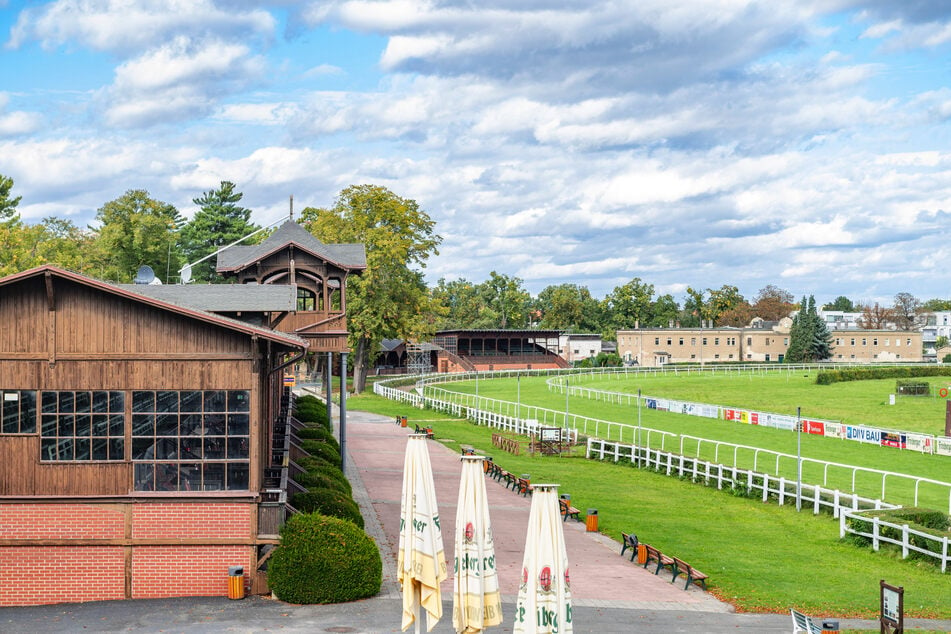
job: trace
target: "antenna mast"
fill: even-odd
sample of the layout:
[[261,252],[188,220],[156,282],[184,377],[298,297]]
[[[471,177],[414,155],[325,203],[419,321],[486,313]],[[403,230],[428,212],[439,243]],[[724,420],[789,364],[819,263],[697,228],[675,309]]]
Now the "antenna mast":
[[293,201],[293,195],[294,194],[290,195],[289,214],[289,218],[292,222],[294,220]]

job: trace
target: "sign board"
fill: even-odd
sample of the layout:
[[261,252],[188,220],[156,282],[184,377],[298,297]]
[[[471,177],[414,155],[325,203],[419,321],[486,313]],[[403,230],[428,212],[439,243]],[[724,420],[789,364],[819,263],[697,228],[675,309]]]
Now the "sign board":
[[555,442],[561,440],[561,428],[555,428],[541,427],[540,430],[540,439],[543,441]]
[[283,383],[285,387],[292,387],[296,386],[296,377],[292,375],[285,375],[283,379]]
[[897,587],[886,584],[884,580],[880,580],[881,598],[880,634],[904,634],[903,621],[903,587]]

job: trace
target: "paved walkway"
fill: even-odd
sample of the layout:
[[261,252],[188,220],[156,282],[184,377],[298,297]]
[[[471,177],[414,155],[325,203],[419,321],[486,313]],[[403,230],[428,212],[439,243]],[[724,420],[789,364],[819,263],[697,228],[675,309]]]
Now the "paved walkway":
[[[151,632],[200,634],[214,632],[330,632],[359,634],[398,633],[402,608],[394,573],[403,460],[408,429],[397,427],[390,418],[354,411],[348,412],[348,476],[366,521],[366,529],[378,541],[384,563],[384,584],[378,597],[344,604],[297,606],[254,595],[235,602],[222,597],[100,602],[0,609],[0,633],[37,634],[52,632]],[[572,580],[574,631],[578,633],[627,633],[778,634],[792,631],[789,615],[734,614],[729,607],[698,589],[684,590],[619,556],[620,544],[597,533],[587,533],[582,523],[568,520],[565,531]],[[511,632],[517,579],[523,552],[530,501],[487,478],[487,486],[503,595],[504,624],[488,630],[490,634]],[[436,442],[429,443],[448,560],[451,568],[455,511],[461,467],[458,453]],[[451,577],[444,585],[444,617],[432,631],[440,634],[451,633]],[[951,621],[906,620],[906,629],[926,628],[951,632]],[[840,620],[841,628],[879,629],[876,621]]]

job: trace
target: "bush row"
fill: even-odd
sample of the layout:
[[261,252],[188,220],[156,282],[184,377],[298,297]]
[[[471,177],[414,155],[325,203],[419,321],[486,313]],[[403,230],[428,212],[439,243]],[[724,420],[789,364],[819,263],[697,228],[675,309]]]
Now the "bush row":
[[[849,517],[847,523],[854,530],[870,534],[873,530],[872,515],[883,521],[900,526],[906,524],[913,530],[931,535],[939,539],[951,536],[951,516],[941,511],[917,507],[907,507],[898,509],[869,512],[865,517]],[[937,541],[912,533],[909,537],[909,543],[918,548],[935,552]],[[901,541],[902,537],[902,529],[881,525],[879,535],[884,538]],[[872,545],[872,538],[850,534],[847,539],[852,543],[865,546]],[[933,562],[935,558],[912,550],[908,557]],[[891,544],[881,544],[886,547]],[[940,545],[936,550],[940,552]]]
[[268,582],[275,595],[282,600],[294,603],[333,603],[357,600],[378,594],[382,581],[382,564],[377,544],[363,531],[364,521],[358,506],[352,498],[352,488],[341,469],[340,445],[333,435],[324,404],[314,397],[304,396],[295,400],[294,417],[310,426],[295,431],[301,448],[309,454],[295,461],[305,471],[295,475],[293,479],[308,490],[292,495],[289,503],[301,513],[290,518],[281,529],[281,546],[275,550],[268,567]]
[[821,385],[828,385],[839,382],[866,380],[912,378],[934,376],[951,376],[951,367],[945,366],[898,366],[896,367],[844,368],[832,370],[821,370],[817,373],[816,384]]

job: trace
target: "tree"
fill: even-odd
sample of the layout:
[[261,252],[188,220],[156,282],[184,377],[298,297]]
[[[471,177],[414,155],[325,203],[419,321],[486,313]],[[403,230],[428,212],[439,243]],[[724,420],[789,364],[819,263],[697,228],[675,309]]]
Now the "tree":
[[639,277],[635,277],[623,285],[615,287],[602,301],[602,309],[606,318],[606,327],[615,332],[620,329],[627,329],[634,328],[641,324],[646,325],[651,317],[651,308],[654,286],[642,281]]
[[650,327],[664,327],[672,321],[677,321],[680,311],[680,307],[671,294],[666,294],[658,296],[651,306],[651,316],[647,324]]
[[721,313],[717,321],[717,326],[738,327],[745,327],[749,325],[753,318],[759,316],[755,311],[754,307],[744,300],[736,306]]
[[99,224],[94,244],[96,267],[103,279],[109,279],[127,283],[132,281],[139,266],[148,265],[158,272],[177,268],[180,256],[175,246],[183,219],[174,206],[151,198],[146,190],[130,190],[118,198],[105,204],[97,212],[96,220]]
[[354,389],[359,393],[365,389],[367,371],[372,355],[376,354],[383,338],[397,338],[418,341],[431,337],[436,329],[436,321],[444,312],[439,303],[427,289],[421,273],[412,267],[424,268],[429,256],[435,254],[442,239],[432,231],[435,224],[414,200],[400,197],[384,187],[366,184],[350,186],[341,192],[330,209],[306,208],[301,215],[301,224],[319,239],[329,243],[352,242],[362,243],[366,246],[367,266],[362,275],[349,277],[347,289],[347,314],[350,346],[353,351]]
[[908,331],[917,329],[927,319],[927,313],[922,311],[922,305],[919,299],[907,292],[900,292],[894,296],[894,305],[892,311],[895,323],[899,330]]
[[862,316],[858,321],[859,328],[878,330],[884,329],[895,320],[892,310],[881,306],[876,301],[873,305],[861,305],[857,306],[862,312]]
[[951,311],[951,300],[947,300],[936,298],[925,301],[922,305],[922,309],[926,311],[933,312]]
[[772,285],[768,285],[758,291],[753,301],[752,310],[755,316],[767,321],[778,321],[788,316],[795,308],[794,297],[790,292]]
[[486,304],[495,314],[497,319],[495,327],[503,329],[508,328],[521,328],[527,326],[530,301],[530,295],[522,288],[523,281],[519,278],[500,274],[491,270],[489,279],[480,286],[480,292]]
[[[190,222],[183,227],[180,236],[183,254],[187,262],[191,263],[211,254],[221,248],[238,241],[261,228],[250,222],[251,210],[237,205],[244,195],[240,192],[235,191],[235,184],[229,181],[221,181],[219,189],[205,192],[199,197],[193,199],[194,203],[200,207]],[[192,280],[199,282],[209,282],[216,278],[214,257],[192,267]],[[252,244],[261,239],[256,236],[248,240]]]
[[[719,289],[697,290],[691,287],[686,288],[687,296],[685,303],[685,313],[693,318],[685,320],[684,325],[694,326],[703,321],[718,323],[721,314],[736,308],[745,300],[739,292],[737,287],[729,285],[724,285]],[[706,293],[707,299],[703,299]]]
[[17,207],[22,198],[19,196],[13,199],[10,195],[14,182],[12,178],[0,174],[0,224],[12,226],[20,223],[20,218],[17,212]]
[[937,351],[949,345],[949,337],[942,335],[936,337],[935,347]]
[[856,312],[856,305],[851,300],[844,296],[838,296],[834,301],[823,306],[823,310],[829,310],[845,312]]
[[544,328],[580,332],[600,332],[600,317],[601,309],[599,303],[591,294],[587,287],[569,283],[548,286],[539,293],[536,299],[535,308],[541,312],[539,327]]
[[432,292],[433,300],[445,308],[445,313],[436,326],[438,330],[453,329],[479,329],[490,328],[495,324],[496,316],[487,306],[483,300],[477,285],[465,279],[454,280],[449,282],[441,278]]
[[800,304],[800,309],[794,317],[790,333],[790,343],[783,361],[791,363],[803,363],[814,362],[830,358],[832,354],[832,336],[823,320],[819,317],[813,296],[809,296],[808,300],[805,296]]

